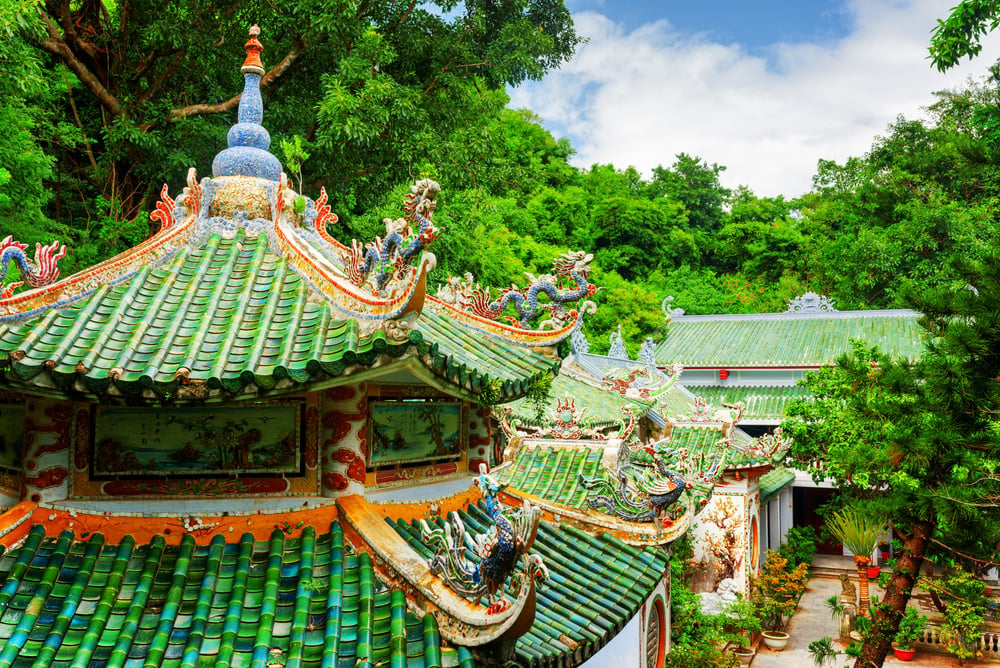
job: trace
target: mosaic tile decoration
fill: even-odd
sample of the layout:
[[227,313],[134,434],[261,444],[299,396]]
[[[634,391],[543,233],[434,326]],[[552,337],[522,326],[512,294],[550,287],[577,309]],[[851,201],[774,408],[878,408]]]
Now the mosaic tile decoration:
[[[662,551],[629,546],[608,534],[592,535],[565,524],[557,526],[542,520],[532,549],[542,557],[551,576],[544,587],[538,589],[535,621],[529,631],[518,639],[515,650],[517,663],[525,668],[548,666],[576,665],[591,656],[610,641],[636,613],[662,577],[668,565],[667,557]],[[416,550],[426,558],[433,556],[433,550],[422,542],[418,524],[386,519],[388,523]],[[469,531],[483,532],[491,522],[481,502],[458,512]]]

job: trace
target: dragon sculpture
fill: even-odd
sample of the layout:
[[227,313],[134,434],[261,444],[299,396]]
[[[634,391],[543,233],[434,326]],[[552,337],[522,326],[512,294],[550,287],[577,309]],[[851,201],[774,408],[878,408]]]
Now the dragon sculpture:
[[[515,285],[501,291],[500,298],[492,299],[489,288],[474,283],[472,275],[467,273],[462,279],[453,278],[439,290],[438,297],[443,301],[471,311],[478,316],[497,321],[511,304],[518,317],[506,316],[511,323],[523,329],[528,329],[531,321],[544,311],[549,312],[549,319],[539,324],[538,329],[562,327],[576,315],[578,311],[566,309],[566,304],[594,295],[598,288],[589,283],[590,265],[593,255],[582,251],[570,251],[553,261],[554,274],[545,274],[536,277],[528,271],[529,286],[523,289]],[[593,302],[587,301],[580,304],[580,309],[592,313],[596,307]],[[560,282],[560,277],[570,277],[575,283],[574,287],[564,287]],[[539,297],[543,293],[551,301],[539,304]]]
[[28,245],[14,240],[11,234],[0,242],[0,274],[5,276],[10,262],[17,266],[24,281],[0,285],[0,298],[6,299],[13,296],[14,290],[26,282],[33,287],[41,287],[52,283],[59,277],[58,261],[66,255],[66,246],[57,241],[47,246],[37,243],[33,262],[28,260],[25,250]]
[[[653,522],[662,520],[665,526],[671,521],[668,511],[680,498],[684,492],[693,488],[696,482],[711,484],[717,476],[721,466],[720,457],[714,457],[709,461],[692,461],[684,451],[663,450],[654,446],[642,446],[634,449],[624,442],[619,450],[615,469],[604,476],[594,477],[580,476],[581,485],[591,491],[587,501],[590,507],[632,522]],[[667,463],[671,461],[681,465],[672,467]]]
[[[437,550],[430,562],[431,573],[440,576],[452,590],[478,604],[485,595],[489,602],[488,612],[495,614],[506,609],[508,604],[503,595],[504,585],[512,574],[512,592],[516,597],[529,578],[540,583],[549,577],[541,556],[530,553],[542,512],[526,502],[521,509],[504,511],[496,495],[503,487],[491,476],[482,471],[475,482],[482,490],[487,512],[493,523],[489,531],[471,538],[461,518],[455,511],[449,513],[448,521],[432,526],[425,519],[420,522],[422,539]],[[465,557],[467,549],[480,558],[478,562],[470,562]]]
[[[386,236],[377,238],[365,246],[356,240],[352,240],[352,247],[342,252],[349,280],[360,288],[374,272],[374,291],[382,295],[386,286],[394,277],[406,275],[410,268],[410,262],[415,258],[437,238],[438,232],[431,220],[440,188],[438,183],[429,179],[422,179],[412,186],[403,207],[405,216],[394,220],[385,217]],[[413,223],[417,223],[417,230],[413,231]]]

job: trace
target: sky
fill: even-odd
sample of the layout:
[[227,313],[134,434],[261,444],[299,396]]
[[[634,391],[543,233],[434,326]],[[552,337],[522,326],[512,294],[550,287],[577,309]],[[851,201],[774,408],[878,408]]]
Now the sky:
[[726,187],[747,186],[758,195],[796,197],[810,190],[818,161],[861,156],[900,114],[908,118],[927,117],[923,109],[934,101],[933,92],[962,86],[971,77],[981,77],[1000,56],[1000,33],[986,37],[982,54],[942,75],[926,60],[930,32],[957,0],[566,0],[578,32],[589,40],[579,48],[573,60],[537,81],[511,89],[511,107],[534,110],[554,135],[568,138],[577,152],[571,161],[582,168],[597,163],[637,167],[647,176],[656,165],[669,166],[681,152],[727,167],[720,177]]

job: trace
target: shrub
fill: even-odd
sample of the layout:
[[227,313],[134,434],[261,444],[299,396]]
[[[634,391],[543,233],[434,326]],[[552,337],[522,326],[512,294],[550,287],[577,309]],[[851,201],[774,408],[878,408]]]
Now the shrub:
[[816,549],[816,542],[817,538],[815,528],[811,526],[789,528],[785,541],[777,551],[788,560],[792,568],[796,568],[801,564],[811,565]]
[[803,563],[791,569],[789,559],[779,552],[768,551],[765,562],[758,577],[752,584],[752,599],[762,618],[764,627],[770,630],[781,630],[784,625],[783,618],[792,616],[796,608],[798,600],[806,588],[809,577],[808,565]]
[[915,644],[921,637],[927,621],[927,617],[920,614],[914,607],[907,607],[905,613],[901,618],[899,624],[894,640],[897,647],[901,649],[913,649]]

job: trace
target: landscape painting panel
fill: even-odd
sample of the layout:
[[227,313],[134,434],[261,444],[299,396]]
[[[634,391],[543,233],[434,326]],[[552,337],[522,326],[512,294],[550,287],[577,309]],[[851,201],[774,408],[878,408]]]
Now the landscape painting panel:
[[149,475],[168,475],[299,474],[301,465],[300,402],[268,402],[250,406],[222,408],[174,408],[167,410],[128,409],[112,407],[98,409],[95,419],[92,462],[94,476]]
[[457,403],[423,402],[377,402],[372,405],[372,423],[369,465],[373,467],[395,463],[457,458],[461,453],[460,424],[461,408]]

